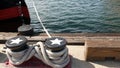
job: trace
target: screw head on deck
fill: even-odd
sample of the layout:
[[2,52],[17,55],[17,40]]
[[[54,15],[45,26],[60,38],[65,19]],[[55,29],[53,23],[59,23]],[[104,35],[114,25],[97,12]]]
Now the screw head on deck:
[[46,47],[52,51],[58,51],[62,50],[66,47],[67,41],[63,38],[57,37],[54,37],[46,39],[45,43]]
[[27,44],[27,39],[25,37],[21,36],[16,36],[18,37],[14,37],[7,40],[5,44],[7,48],[11,49],[13,51],[17,51],[15,52],[24,50],[29,47],[27,45],[26,42]]

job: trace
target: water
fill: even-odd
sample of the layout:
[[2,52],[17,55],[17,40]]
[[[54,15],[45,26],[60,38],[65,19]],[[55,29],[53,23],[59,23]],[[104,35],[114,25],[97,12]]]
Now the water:
[[[63,32],[74,33],[78,32],[83,33],[120,33],[120,0],[34,0],[40,16],[43,22],[43,23],[50,33],[51,32]],[[35,13],[34,9],[32,5],[32,1],[28,0],[26,0],[27,5],[28,5],[32,21],[32,24],[35,30],[36,31],[41,32],[42,29],[38,22],[38,20]]]

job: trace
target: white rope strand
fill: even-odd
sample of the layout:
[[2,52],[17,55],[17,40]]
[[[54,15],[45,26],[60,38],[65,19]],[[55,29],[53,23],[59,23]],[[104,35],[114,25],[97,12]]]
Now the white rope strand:
[[38,13],[37,9],[35,5],[35,2],[32,0],[33,6],[36,13],[38,19],[44,30],[50,39],[51,37],[51,36],[48,31],[43,24],[41,19]]
[[29,48],[23,51],[19,52],[13,52],[8,48],[6,49],[6,53],[10,63],[14,65],[19,65],[28,60],[32,57],[33,57],[35,53],[34,46],[29,46]]
[[[66,48],[63,51],[60,52],[56,52],[56,53],[55,52],[54,53],[46,51],[46,48],[44,46],[45,46],[42,42],[38,42],[36,45],[39,45],[40,48],[40,50],[38,49],[36,51],[41,52],[43,60],[42,60],[44,63],[54,68],[64,68],[69,63],[70,59],[68,55],[68,49]],[[55,55],[53,56],[53,59],[50,59],[50,56],[49,55],[51,54],[51,55]],[[56,55],[56,57],[60,57],[61,56],[61,58],[60,59],[56,59],[54,56]],[[53,60],[53,59],[56,59],[56,60]],[[60,55],[60,54],[62,54]],[[49,54],[49,55],[48,54]],[[62,55],[62,56],[61,55]]]
[[66,48],[61,51],[57,52],[53,52],[46,49],[44,44],[41,42],[36,43],[38,44],[30,45],[28,49],[18,52],[14,52],[8,48],[6,49],[6,53],[10,63],[14,65],[20,65],[26,61],[30,59],[34,56],[40,60],[41,60],[46,64],[54,68],[63,68],[69,63],[70,59],[69,55],[68,54],[68,48]]

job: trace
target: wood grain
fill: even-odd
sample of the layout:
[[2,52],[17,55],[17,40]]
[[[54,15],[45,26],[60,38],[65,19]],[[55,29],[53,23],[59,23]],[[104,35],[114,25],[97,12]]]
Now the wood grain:
[[85,52],[86,60],[101,60],[112,59],[116,60],[120,59],[120,37],[88,37],[87,39],[86,37],[85,48]]

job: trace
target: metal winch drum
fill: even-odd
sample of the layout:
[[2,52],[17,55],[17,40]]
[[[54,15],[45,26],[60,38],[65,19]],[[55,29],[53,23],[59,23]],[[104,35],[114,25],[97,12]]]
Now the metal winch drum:
[[34,32],[32,26],[30,25],[24,25],[26,24],[23,25],[19,27],[18,26],[18,31],[20,35],[23,35],[28,36],[33,35]]
[[68,53],[68,48],[66,46],[67,42],[64,38],[58,37],[54,37],[46,39],[45,44],[47,54],[49,58],[49,60],[52,60],[50,61],[56,64],[60,65],[62,65],[57,67],[60,68],[58,67],[62,68],[61,67],[63,68],[64,67],[69,63],[70,59]]
[[[33,53],[31,53],[33,49],[33,47],[28,46],[27,43],[27,39],[23,36],[16,36],[18,37],[14,37],[12,38],[7,40],[5,44],[7,48],[6,50],[6,54],[9,60],[9,64],[10,63],[13,65],[20,65],[31,58],[33,55]],[[30,54],[31,54],[31,55],[30,56]]]
[[19,52],[24,50],[28,48],[27,41],[28,40],[24,37],[22,36],[19,36],[12,38],[6,41],[8,42],[5,43],[7,48],[8,48],[14,52]]
[[45,44],[47,49],[52,51],[53,52],[57,52],[62,50],[66,47],[67,41],[63,38],[57,37],[54,37],[46,39]]

